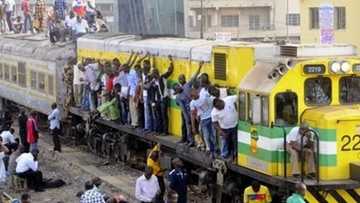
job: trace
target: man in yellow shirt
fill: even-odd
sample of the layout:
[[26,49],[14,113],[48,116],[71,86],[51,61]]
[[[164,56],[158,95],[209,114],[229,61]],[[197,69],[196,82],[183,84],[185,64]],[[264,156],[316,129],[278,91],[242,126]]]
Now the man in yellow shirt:
[[147,159],[147,166],[152,169],[153,175],[155,175],[157,177],[160,189],[159,199],[158,202],[164,202],[163,197],[165,193],[165,188],[164,177],[163,177],[165,169],[162,169],[160,165],[160,159],[159,161],[160,153],[160,147],[159,145],[155,145],[155,146],[150,152]]
[[244,190],[244,203],[270,203],[272,200],[271,195],[267,187],[262,185],[258,182],[257,181],[253,181],[252,185],[248,187]]

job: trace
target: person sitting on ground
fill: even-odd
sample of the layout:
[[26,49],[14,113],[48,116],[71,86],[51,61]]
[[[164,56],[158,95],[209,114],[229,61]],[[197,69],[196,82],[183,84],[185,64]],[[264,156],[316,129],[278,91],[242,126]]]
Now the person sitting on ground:
[[295,186],[295,190],[296,190],[291,196],[287,198],[286,203],[306,203],[305,196],[306,191],[307,189],[305,184],[303,183],[297,183]]
[[38,161],[37,159],[39,152],[36,148],[29,153],[24,153],[19,156],[16,160],[17,165],[16,166],[16,175],[27,180],[27,183],[29,188],[39,192],[44,191],[44,185],[42,173],[39,169],[38,165]]
[[249,185],[244,191],[244,196],[243,194],[244,199],[243,203],[270,203],[272,200],[269,190],[266,186],[262,185],[257,181],[253,181],[250,187]]
[[145,167],[145,170],[143,175],[139,177],[136,181],[135,194],[135,198],[141,202],[142,203],[151,203],[155,202],[156,198],[160,191],[158,180],[152,173],[152,169],[148,167]]
[[[287,138],[287,150],[290,154],[290,160],[292,168],[292,175],[296,178],[300,177],[299,162],[299,154],[302,148],[304,155],[305,161],[307,162],[307,166],[308,178],[315,178],[315,172],[314,149],[314,144],[312,139],[312,135],[309,131],[310,127],[307,123],[303,122],[304,123],[301,123],[300,127],[295,127],[288,133]],[[303,144],[301,147],[301,137],[304,136],[303,139]]]
[[94,185],[93,181],[87,181],[85,184],[85,189],[86,191],[81,195],[80,199],[80,203],[90,203],[94,202],[99,203],[105,203],[104,196],[99,192],[97,187],[94,187]]
[[21,33],[23,28],[23,23],[21,17],[22,16],[17,16],[15,22],[13,23],[14,31],[15,34]]
[[17,141],[16,143],[15,136],[14,137],[15,130],[12,128],[8,129],[7,129],[3,131],[0,135],[1,139],[2,137],[3,143],[3,144],[7,146],[9,149],[10,150],[14,150],[12,149],[16,150],[17,146]]

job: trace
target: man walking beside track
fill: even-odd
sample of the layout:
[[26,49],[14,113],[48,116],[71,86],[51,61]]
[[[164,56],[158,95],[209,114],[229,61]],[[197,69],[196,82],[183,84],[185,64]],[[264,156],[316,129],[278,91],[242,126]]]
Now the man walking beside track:
[[61,151],[61,145],[59,137],[60,133],[61,135],[60,120],[60,112],[57,107],[57,103],[53,103],[51,107],[52,109],[51,113],[49,114],[48,119],[50,122],[50,126],[49,126],[51,133],[52,137],[53,135],[54,151],[62,152]]

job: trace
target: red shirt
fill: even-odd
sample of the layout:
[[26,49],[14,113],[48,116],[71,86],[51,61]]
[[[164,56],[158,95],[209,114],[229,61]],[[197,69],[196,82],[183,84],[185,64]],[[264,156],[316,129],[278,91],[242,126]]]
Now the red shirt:
[[28,0],[22,0],[21,5],[21,10],[22,10],[24,14],[30,14],[30,1]]
[[32,117],[29,117],[26,124],[27,134],[27,142],[30,144],[36,143],[38,139],[37,124],[36,120]]
[[112,73],[111,75],[109,75],[108,79],[106,81],[106,89],[109,93],[110,92],[113,90],[113,81],[115,77]]

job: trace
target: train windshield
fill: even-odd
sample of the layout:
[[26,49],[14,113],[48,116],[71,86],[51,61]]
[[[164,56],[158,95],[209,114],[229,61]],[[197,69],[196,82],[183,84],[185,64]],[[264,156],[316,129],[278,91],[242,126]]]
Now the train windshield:
[[340,86],[340,102],[346,104],[356,103],[360,103],[360,77],[355,77],[347,76],[349,77],[345,77],[341,78],[339,86]]
[[311,105],[325,105],[330,104],[331,100],[331,80],[328,78],[324,77],[320,77],[318,78],[311,78],[306,80],[305,83],[305,100],[306,104]]

